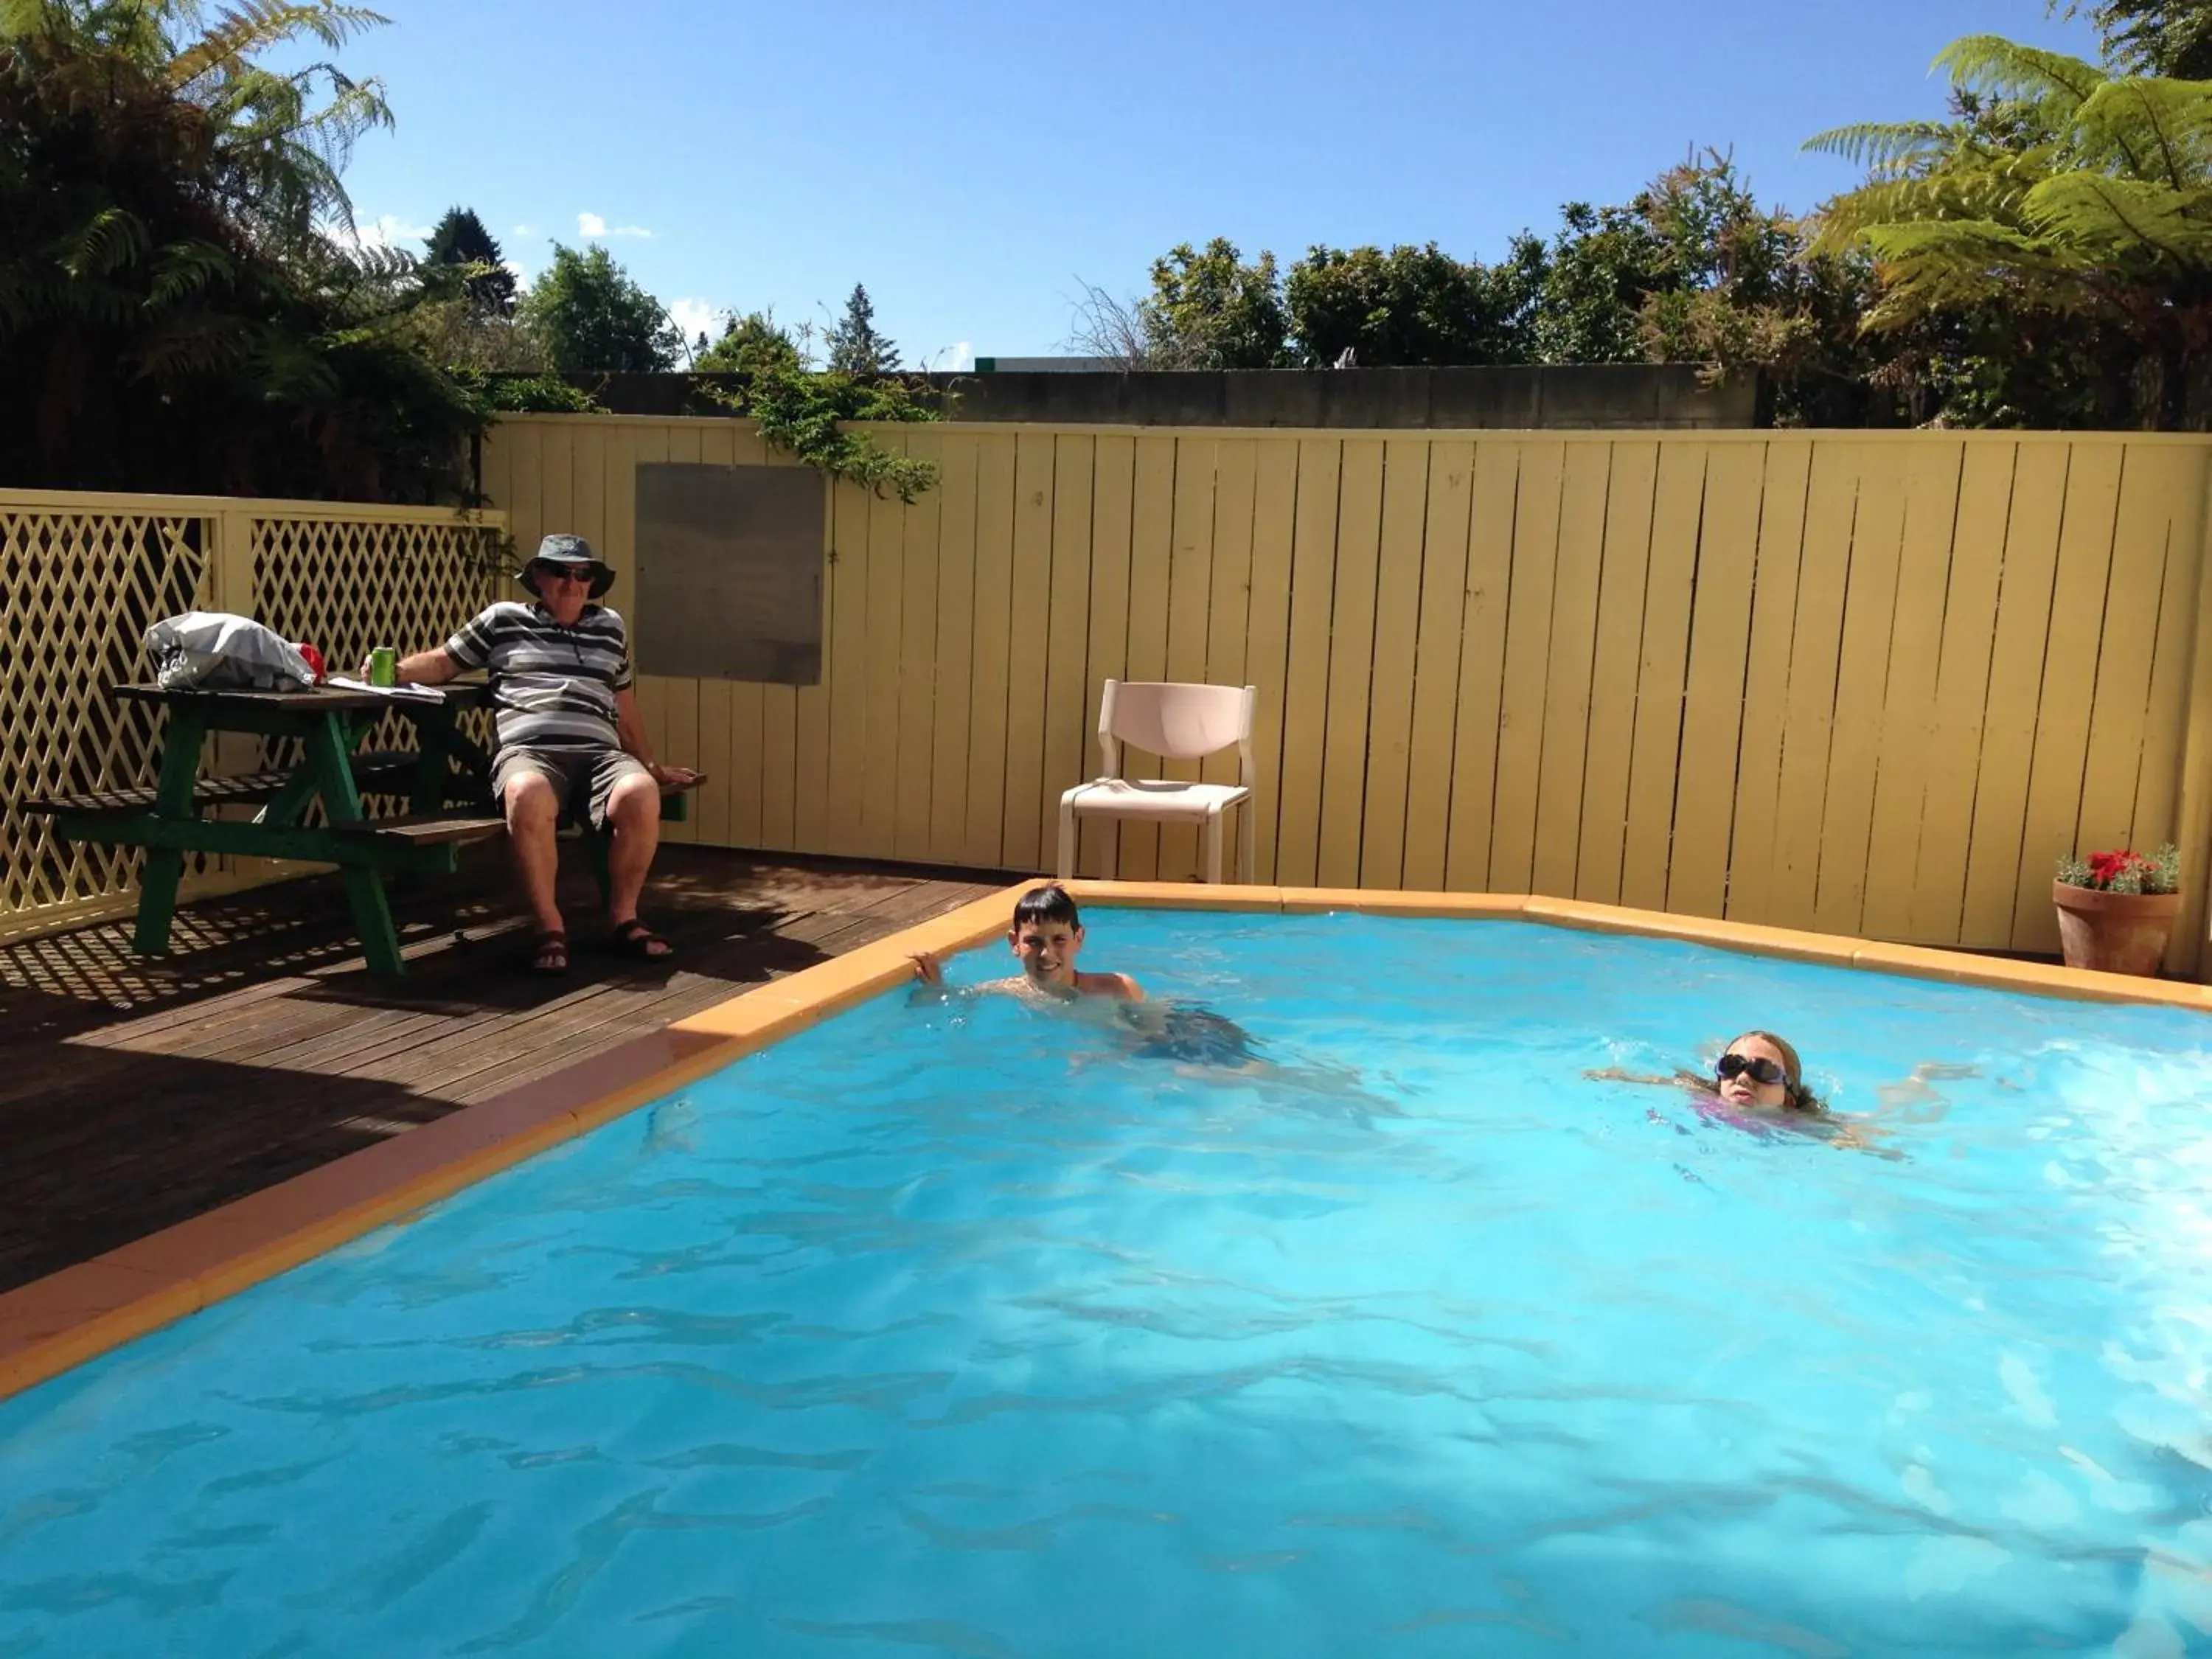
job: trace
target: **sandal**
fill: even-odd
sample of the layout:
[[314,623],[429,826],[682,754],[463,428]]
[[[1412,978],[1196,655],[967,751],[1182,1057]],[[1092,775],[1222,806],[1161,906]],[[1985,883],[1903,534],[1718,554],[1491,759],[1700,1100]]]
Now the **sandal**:
[[639,960],[655,961],[665,959],[674,954],[673,947],[640,920],[634,918],[613,927],[611,945],[617,952]]
[[570,966],[568,939],[564,930],[544,930],[537,934],[530,964],[530,972],[540,976],[553,977],[566,975]]

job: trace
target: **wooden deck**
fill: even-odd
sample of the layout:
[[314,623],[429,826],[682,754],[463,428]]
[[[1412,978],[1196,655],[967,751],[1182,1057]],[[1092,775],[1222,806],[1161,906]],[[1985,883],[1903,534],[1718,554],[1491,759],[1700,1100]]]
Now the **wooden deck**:
[[150,961],[131,953],[127,920],[0,948],[0,1291],[40,1277],[563,1066],[604,1048],[985,895],[1012,878],[859,869],[674,846],[663,848],[647,896],[647,917],[679,947],[673,963],[641,963],[593,949],[589,875],[568,869],[562,892],[576,949],[567,979],[542,981],[521,972],[529,936],[508,891],[497,848],[471,857],[459,879],[428,884],[394,902],[410,977],[382,981],[367,975],[334,879],[293,883],[185,908],[177,915],[172,957]]

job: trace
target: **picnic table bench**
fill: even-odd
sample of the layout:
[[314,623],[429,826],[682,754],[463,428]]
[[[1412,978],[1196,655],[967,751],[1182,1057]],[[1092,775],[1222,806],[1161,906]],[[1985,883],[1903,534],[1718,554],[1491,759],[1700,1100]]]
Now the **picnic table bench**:
[[[166,953],[186,853],[193,852],[298,860],[338,866],[369,969],[397,976],[404,971],[384,884],[386,876],[453,872],[461,845],[505,833],[505,821],[490,798],[490,757],[459,727],[460,714],[489,704],[489,686],[463,680],[441,686],[441,697],[321,687],[302,691],[169,690],[149,684],[118,685],[117,696],[166,708],[167,724],[154,785],[26,801],[25,810],[50,816],[63,839],[147,848],[133,945],[141,954]],[[291,768],[228,776],[201,776],[207,737],[218,731],[300,741],[301,758]],[[402,715],[415,729],[416,750],[356,752],[356,747],[389,713]],[[366,793],[405,795],[407,812],[372,819],[362,809]],[[205,807],[259,806],[252,820],[202,817]],[[682,789],[664,789],[664,817],[679,822],[686,814]],[[589,837],[603,891],[606,882],[606,836]],[[321,804],[324,823],[302,822],[314,804]]]

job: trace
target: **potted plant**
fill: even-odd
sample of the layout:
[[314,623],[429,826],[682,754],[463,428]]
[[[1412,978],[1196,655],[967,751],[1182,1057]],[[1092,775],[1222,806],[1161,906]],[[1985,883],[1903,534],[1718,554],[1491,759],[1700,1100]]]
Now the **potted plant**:
[[2156,975],[2180,903],[2179,848],[2170,842],[2148,857],[2124,849],[2060,860],[2053,889],[2064,963],[2069,967],[2145,975]]

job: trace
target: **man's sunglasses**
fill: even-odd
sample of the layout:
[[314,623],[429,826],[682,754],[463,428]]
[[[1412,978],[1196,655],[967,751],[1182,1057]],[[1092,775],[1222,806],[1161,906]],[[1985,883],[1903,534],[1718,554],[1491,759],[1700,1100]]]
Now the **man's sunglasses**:
[[592,573],[588,571],[579,571],[562,567],[540,564],[534,567],[538,578],[541,581],[546,580],[571,581],[588,584],[592,580]]
[[1782,1065],[1769,1058],[1747,1056],[1731,1053],[1722,1056],[1717,1065],[1717,1077],[1724,1081],[1747,1073],[1752,1080],[1759,1085],[1782,1084],[1786,1074]]

